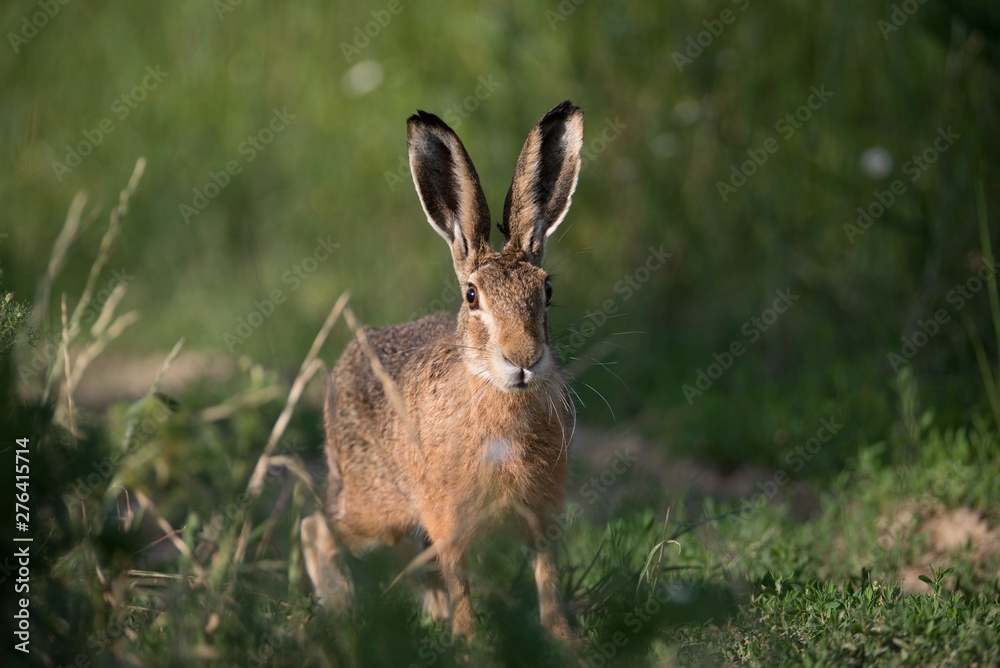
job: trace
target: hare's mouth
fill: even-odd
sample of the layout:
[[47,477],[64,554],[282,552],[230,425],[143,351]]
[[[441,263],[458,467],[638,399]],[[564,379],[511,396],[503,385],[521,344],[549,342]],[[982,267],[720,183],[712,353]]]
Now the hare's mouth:
[[492,382],[505,392],[522,392],[529,391],[539,386],[546,377],[551,365],[551,355],[546,346],[538,358],[524,366],[512,362],[498,349],[493,356],[491,367]]

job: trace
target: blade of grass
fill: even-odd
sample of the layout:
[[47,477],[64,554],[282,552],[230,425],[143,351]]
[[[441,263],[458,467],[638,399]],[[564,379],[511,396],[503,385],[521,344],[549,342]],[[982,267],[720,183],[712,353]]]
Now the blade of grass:
[[93,264],[83,293],[74,311],[71,321],[71,333],[75,334],[78,330],[80,319],[91,300],[96,282],[109,257],[110,249],[120,230],[120,221],[127,212],[129,200],[136,189],[147,164],[145,158],[140,157],[137,161],[126,187],[119,193],[119,203],[111,212],[108,228],[103,236],[96,260]]
[[[42,402],[48,401],[61,370],[60,362],[69,354],[69,346],[75,339],[79,331],[79,321],[91,301],[96,282],[107,261],[111,245],[117,235],[121,217],[125,215],[129,199],[134,192],[145,168],[146,162],[141,156],[137,161],[128,183],[119,196],[119,203],[111,213],[108,229],[103,236],[97,259],[93,262],[84,290],[68,322],[68,338],[64,336],[55,360],[47,376]],[[71,205],[72,216],[68,216],[67,223],[57,240],[50,263],[51,277],[48,270],[39,290],[41,296],[47,301],[52,282],[61,269],[70,243],[79,228],[79,212],[74,213]],[[83,201],[78,206],[82,209]]]
[[[996,340],[997,350],[1000,351],[1000,292],[997,285],[997,272],[996,259],[992,250],[989,232],[983,180],[981,178],[976,187],[977,217],[980,235],[981,246],[983,253],[983,262],[990,268],[986,280],[990,302],[990,306],[992,317],[992,323]],[[996,378],[1000,378],[1000,357],[998,357],[998,366]],[[987,170],[984,164],[983,171]]]
[[[78,435],[75,423],[74,408],[72,394],[72,372],[70,358],[68,353],[64,352],[63,358],[64,364],[65,383],[67,406],[67,425],[73,440],[74,448],[78,445]],[[69,329],[67,323],[67,306],[65,293],[61,300],[62,345],[64,351],[68,350],[69,340]]]
[[369,361],[373,372],[382,385],[386,395],[414,443],[419,447],[420,443],[419,434],[410,419],[401,395],[396,384],[392,378],[385,370],[371,346],[363,329],[359,324],[352,310],[348,306],[344,312],[345,319],[354,332],[358,342]]
[[[182,337],[175,345],[158,370],[154,380],[144,398],[147,400],[155,394],[165,374],[177,357],[184,345],[185,341]],[[131,443],[139,418],[136,416],[131,419],[126,428],[122,443],[122,448],[127,451]]]
[[985,350],[974,323],[964,310],[961,314],[962,322],[972,343],[988,398],[997,426],[1000,427],[1000,395],[996,386]]
[[36,292],[31,318],[31,323],[37,326],[48,309],[52,285],[64,266],[68,250],[73,240],[81,228],[81,216],[87,200],[87,195],[85,191],[78,191],[71,203],[63,226],[54,243],[48,266]]
[[161,516],[155,505],[144,493],[135,489],[134,493],[139,504],[147,510],[157,523],[165,535],[179,552],[189,560],[194,571],[200,582],[211,586],[211,582],[187,545],[177,535],[180,530],[174,529],[166,519]]
[[308,382],[323,363],[316,359],[320,349],[325,342],[334,324],[347,307],[349,292],[344,292],[335,303],[303,362],[290,390],[285,407],[276,421],[263,452],[259,458],[247,486],[247,491],[253,498],[257,498],[261,492],[270,457],[285,431],[297,404]]
[[277,385],[271,385],[260,389],[248,392],[242,392],[221,403],[201,410],[195,415],[198,421],[208,423],[224,420],[230,417],[238,411],[247,408],[252,408],[282,398],[284,394],[281,387]]
[[[265,447],[258,460],[247,484],[246,493],[254,500],[262,493],[267,470],[272,462],[272,453],[279,442],[310,379],[324,365],[318,358],[319,351],[326,340],[333,326],[347,307],[349,293],[345,291],[340,296],[332,308],[306,356],[293,383],[284,408],[275,423]],[[239,534],[233,559],[234,565],[242,564],[245,557],[251,528],[250,520],[246,519]]]

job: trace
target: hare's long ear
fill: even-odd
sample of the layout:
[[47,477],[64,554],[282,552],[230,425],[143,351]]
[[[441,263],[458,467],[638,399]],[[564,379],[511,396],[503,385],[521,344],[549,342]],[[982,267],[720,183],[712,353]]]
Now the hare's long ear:
[[464,283],[482,253],[489,251],[490,214],[476,171],[463,145],[451,128],[435,115],[419,111],[408,119],[408,148],[410,168],[422,206],[432,227],[449,243],[459,281]]
[[583,111],[567,100],[550,110],[531,131],[520,154],[511,186],[506,198],[500,229],[507,239],[503,249],[504,253],[523,252],[533,264],[540,265],[544,254],[546,238],[558,227],[568,211],[580,171],[583,140]]

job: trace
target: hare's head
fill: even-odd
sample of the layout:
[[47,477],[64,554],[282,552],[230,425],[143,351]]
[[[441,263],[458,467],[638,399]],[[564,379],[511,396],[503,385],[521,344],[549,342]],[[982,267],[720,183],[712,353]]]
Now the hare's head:
[[430,224],[449,244],[463,300],[459,316],[459,343],[467,367],[505,392],[529,391],[556,371],[547,313],[552,290],[545,271],[541,267],[547,237],[553,233],[567,213],[580,171],[583,136],[583,111],[567,101],[551,109],[531,131],[520,154],[499,227],[506,240],[498,253],[490,244],[490,213],[475,169],[459,138],[440,118],[422,111],[408,119],[409,161],[416,188]]

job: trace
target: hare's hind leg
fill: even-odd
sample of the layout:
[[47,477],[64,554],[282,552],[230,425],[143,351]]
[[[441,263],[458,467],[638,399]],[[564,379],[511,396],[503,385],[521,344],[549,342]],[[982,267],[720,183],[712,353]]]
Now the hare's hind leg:
[[307,571],[321,606],[328,610],[342,610],[349,607],[352,596],[352,587],[350,581],[338,563],[340,558],[339,549],[329,529],[325,516],[321,512],[317,512],[303,519],[300,526],[303,554]]

